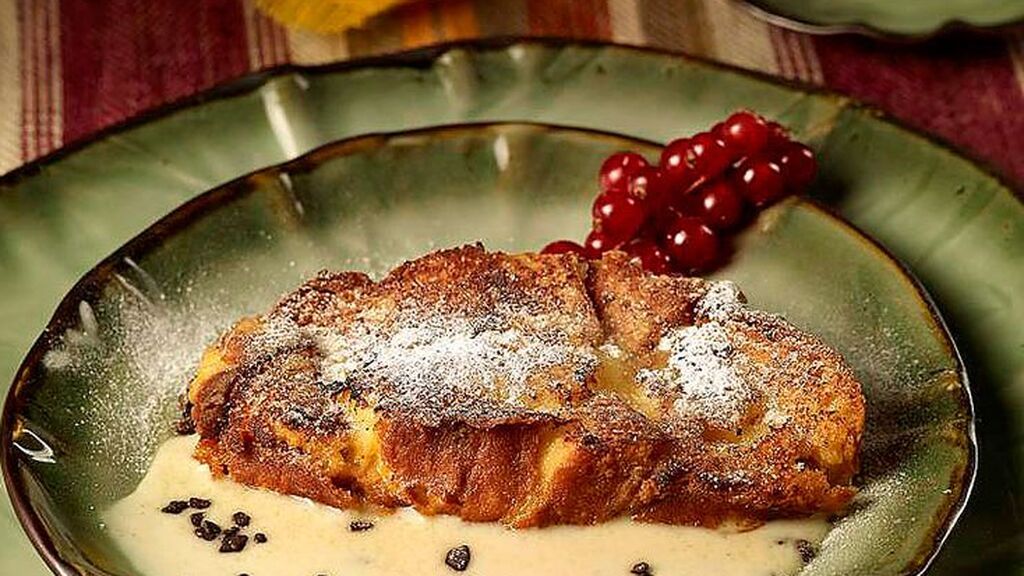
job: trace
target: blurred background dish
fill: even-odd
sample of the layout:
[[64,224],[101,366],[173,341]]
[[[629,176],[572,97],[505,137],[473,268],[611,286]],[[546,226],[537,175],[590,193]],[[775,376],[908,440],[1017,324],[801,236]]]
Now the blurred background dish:
[[749,4],[758,13],[774,23],[813,33],[862,33],[888,35],[904,39],[927,37],[948,29],[982,29],[1006,27],[1018,24],[1024,19],[1024,4],[1015,0],[904,0],[900,1],[878,0],[738,0]]

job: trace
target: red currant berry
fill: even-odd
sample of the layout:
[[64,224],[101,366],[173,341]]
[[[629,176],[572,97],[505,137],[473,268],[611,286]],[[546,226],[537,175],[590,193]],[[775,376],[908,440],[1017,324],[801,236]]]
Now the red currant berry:
[[794,142],[788,142],[779,148],[777,161],[790,191],[797,193],[802,193],[813,180],[817,172],[817,163],[813,151],[802,143]]
[[624,249],[627,254],[631,257],[630,260],[639,264],[643,269],[655,274],[668,274],[672,269],[672,263],[668,254],[659,246],[653,242],[648,240],[637,240],[626,245]]
[[583,245],[584,249],[584,255],[589,259],[600,259],[602,254],[618,246],[610,240],[602,231],[596,230],[592,230],[586,238]]
[[[670,214],[677,216],[679,215],[696,216],[700,213],[698,202],[701,190],[704,188],[705,184],[699,184],[694,188],[685,193],[677,193],[672,196],[666,205]],[[669,223],[675,219],[674,217],[669,219]]]
[[766,125],[768,129],[768,136],[765,148],[769,150],[776,150],[790,141],[789,131],[779,123],[774,121],[767,121]]
[[744,202],[742,197],[727,179],[717,179],[698,190],[695,200],[695,207],[692,213],[699,217],[708,227],[718,231],[725,231],[735,228],[741,221],[743,214]]
[[599,174],[599,181],[601,190],[606,192],[615,189],[624,189],[628,182],[629,177],[638,170],[649,165],[644,157],[634,152],[618,152],[608,157],[601,166]]
[[689,147],[686,153],[685,162],[693,168],[697,176],[704,179],[709,179],[723,172],[729,165],[733,159],[724,142],[714,135],[707,132],[697,134],[691,138]]
[[734,184],[744,198],[757,207],[763,207],[785,196],[785,182],[778,164],[765,158],[756,158],[751,161],[743,163],[737,170]]
[[769,127],[763,118],[758,115],[748,111],[741,111],[733,114],[727,119],[716,133],[719,137],[733,153],[734,158],[753,155],[764,149],[769,139]]
[[614,241],[623,242],[627,241],[635,235],[643,223],[646,215],[642,205],[637,199],[624,192],[613,191],[600,194],[595,201],[592,211],[595,222],[595,227],[600,229],[608,238]]
[[639,200],[644,206],[652,208],[661,204],[666,194],[665,185],[665,180],[661,172],[657,167],[651,166],[647,166],[636,171],[631,177],[629,181],[628,188],[629,195],[634,198]]
[[641,239],[646,239],[655,240],[663,237],[668,227],[680,214],[676,211],[670,208],[662,208],[658,210],[650,212],[637,237]]
[[584,254],[584,247],[575,242],[567,240],[560,240],[547,244],[541,251],[542,254],[564,254],[568,253],[583,256]]
[[715,233],[697,218],[684,216],[679,218],[668,228],[664,240],[664,247],[678,270],[683,271],[708,270],[717,259],[720,251],[719,241]]
[[697,179],[697,174],[691,165],[685,161],[691,145],[689,138],[681,138],[670,142],[664,148],[660,157],[659,166],[664,180],[665,188],[673,193],[684,191]]

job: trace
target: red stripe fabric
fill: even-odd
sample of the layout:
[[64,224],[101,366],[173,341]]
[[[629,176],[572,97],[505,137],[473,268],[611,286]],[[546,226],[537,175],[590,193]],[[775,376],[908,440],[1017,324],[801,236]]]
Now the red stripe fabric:
[[286,36],[281,26],[260,12],[252,13],[250,24],[253,30],[252,38],[256,45],[255,48],[259,58],[259,68],[270,68],[288,62],[289,58]]
[[990,38],[950,38],[920,46],[892,46],[856,37],[816,38],[815,43],[826,85],[880,108],[920,129],[934,133],[963,148],[975,156],[998,167],[1019,182],[1024,182],[1024,94],[1014,74],[1012,63],[1004,42]]
[[56,10],[57,2],[38,2],[43,6],[44,13],[42,19],[43,30],[42,35],[42,72],[38,80],[43,86],[44,98],[44,107],[39,115],[39,129],[42,136],[41,141],[42,152],[49,152],[55,149],[59,144],[55,140],[52,128],[55,124],[57,111],[56,104],[57,96],[54,92],[59,88],[55,84],[55,71],[57,64],[57,58],[54,47],[54,21],[57,17]]
[[611,38],[611,24],[606,0],[574,0],[570,1],[528,0],[527,4],[529,32],[539,36],[561,36],[579,38]]
[[795,78],[795,67],[790,54],[786,47],[786,43],[783,30],[774,28],[770,30],[769,34],[775,56],[776,61],[780,75],[787,78]]
[[31,53],[31,28],[28,24],[31,20],[29,13],[30,6],[23,0],[19,5],[18,13],[20,34],[20,49],[21,53],[20,64],[22,83],[21,87],[22,95],[21,142],[22,158],[27,161],[36,155],[30,145],[30,128],[31,124],[30,109],[30,101],[34,101],[35,83],[28,80],[29,76],[28,71],[31,65],[30,57]]
[[[224,80],[244,74],[249,70],[244,21],[240,3],[233,0],[205,0],[201,2],[184,2],[180,0],[103,0],[66,0],[61,3],[61,55],[64,71],[64,133],[66,142],[72,142],[156,105],[188,96]],[[208,36],[202,35],[203,29],[214,32]]]
[[48,71],[46,54],[48,50],[46,45],[48,38],[46,26],[46,2],[38,1],[34,3],[33,25],[37,35],[35,49],[35,67],[37,83],[39,94],[37,102],[37,112],[35,116],[37,150],[40,154],[48,152],[49,131],[44,123],[47,111],[50,107],[50,84],[48,80]]
[[261,24],[262,19],[260,15],[257,14],[253,16],[253,41],[259,64],[260,67],[270,67],[267,63],[269,58],[264,49],[265,44],[263,27]]
[[36,116],[36,124],[37,140],[40,153],[46,153],[50,150],[51,134],[49,128],[48,115],[53,109],[53,101],[51,91],[50,71],[48,55],[50,51],[48,43],[50,36],[48,28],[48,8],[46,2],[38,1],[36,5],[36,26],[38,33],[36,52],[37,64],[37,82],[40,88],[39,110]]

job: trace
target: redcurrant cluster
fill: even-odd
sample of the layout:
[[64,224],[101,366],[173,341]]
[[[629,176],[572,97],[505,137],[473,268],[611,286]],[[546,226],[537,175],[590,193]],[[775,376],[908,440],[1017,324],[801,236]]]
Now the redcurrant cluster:
[[623,250],[648,271],[659,274],[707,272],[720,263],[728,235],[737,231],[751,214],[789,195],[803,193],[817,174],[817,162],[810,148],[791,139],[783,127],[750,111],[738,111],[706,132],[672,141],[663,148],[658,165],[652,165],[642,156],[633,152],[616,152],[603,162],[599,175],[600,192],[593,205],[593,228],[582,245],[566,240],[555,241],[543,248],[542,253],[576,253],[594,260],[611,249]]

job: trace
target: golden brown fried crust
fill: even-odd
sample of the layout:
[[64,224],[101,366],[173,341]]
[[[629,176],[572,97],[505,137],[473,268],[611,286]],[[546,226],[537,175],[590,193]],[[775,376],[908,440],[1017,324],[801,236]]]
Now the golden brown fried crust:
[[[742,378],[758,390],[738,421],[726,425],[680,411],[677,391],[641,387],[639,373],[665,365],[666,352],[658,347],[672,330],[717,321],[699,307],[711,284],[698,279],[647,275],[616,252],[591,265],[569,255],[505,255],[471,246],[434,253],[401,266],[378,283],[359,273],[322,274],[285,297],[268,315],[241,321],[206,352],[188,392],[201,441],[196,456],[217,475],[346,508],[414,506],[426,514],[453,514],[472,521],[499,521],[514,527],[595,523],[623,515],[666,523],[715,525],[724,520],[754,523],[774,518],[840,511],[851,499],[865,409],[859,385],[839,354],[775,316],[744,309],[733,310],[721,325],[728,334],[728,354],[739,358]],[[469,321],[471,337],[534,336],[565,352],[565,363],[532,363],[526,393],[505,380],[470,389],[480,397],[463,398],[459,381],[435,406],[423,408],[404,394],[434,392],[421,385],[387,381],[388,371],[372,353],[361,369],[328,378],[323,334],[402,334],[411,317],[415,322]],[[607,357],[606,344],[614,344],[622,353]]]

